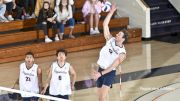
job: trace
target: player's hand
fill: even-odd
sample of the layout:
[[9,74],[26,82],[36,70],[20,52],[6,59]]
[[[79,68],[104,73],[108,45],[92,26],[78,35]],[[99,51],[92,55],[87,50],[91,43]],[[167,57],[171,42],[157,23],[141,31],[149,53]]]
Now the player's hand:
[[44,95],[46,91],[45,87],[40,93],[40,94]]
[[71,83],[71,90],[74,91],[75,89],[75,87],[73,83]]
[[11,89],[15,89],[15,86],[14,86],[12,87],[11,88]]
[[95,71],[94,70],[93,78],[96,82],[98,78],[102,76],[101,75],[99,72]]

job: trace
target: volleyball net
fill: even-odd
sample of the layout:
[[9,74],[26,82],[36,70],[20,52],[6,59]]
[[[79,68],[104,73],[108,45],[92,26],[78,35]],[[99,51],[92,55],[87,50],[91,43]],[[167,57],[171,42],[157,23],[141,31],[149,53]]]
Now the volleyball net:
[[69,100],[63,99],[50,96],[38,94],[27,92],[14,89],[3,87],[0,86],[0,101],[21,101],[22,99],[21,94],[27,94],[33,97],[39,98],[38,99],[38,101],[47,101],[51,100],[58,101],[71,101]]

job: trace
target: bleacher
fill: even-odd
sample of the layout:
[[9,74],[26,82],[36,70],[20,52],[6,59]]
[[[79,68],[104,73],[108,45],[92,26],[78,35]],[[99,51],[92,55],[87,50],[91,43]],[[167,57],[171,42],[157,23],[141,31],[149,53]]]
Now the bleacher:
[[[61,41],[49,43],[44,43],[44,35],[42,30],[37,30],[36,25],[36,19],[32,19],[16,21],[5,23],[0,23],[0,63],[15,61],[24,59],[24,54],[29,51],[31,51],[35,53],[35,57],[41,57],[45,56],[54,55],[56,50],[60,48],[64,48],[68,50],[68,52],[72,52],[90,49],[98,48],[102,47],[105,43],[105,40],[103,36],[102,31],[103,25],[102,27],[103,19],[108,14],[106,13],[102,13],[101,16],[102,16],[99,24],[99,28],[101,32],[101,34],[100,35],[90,36],[89,33],[89,25],[87,24],[76,24],[73,33],[76,37],[75,39],[66,39]],[[118,18],[113,17],[113,18],[110,22],[109,26],[111,31],[113,35],[117,34],[121,29],[126,29],[128,32],[126,36],[127,40],[127,43],[139,42],[141,41],[142,29],[140,28],[133,28],[127,29],[127,26],[129,25],[129,19],[128,17],[124,17]],[[82,16],[81,9],[85,0],[76,0],[75,3],[75,7],[76,9],[74,14],[74,18],[78,21],[82,21],[83,17]],[[65,29],[65,35],[69,33],[70,30],[67,26]],[[54,39],[54,36],[50,29],[49,31],[50,37]]]

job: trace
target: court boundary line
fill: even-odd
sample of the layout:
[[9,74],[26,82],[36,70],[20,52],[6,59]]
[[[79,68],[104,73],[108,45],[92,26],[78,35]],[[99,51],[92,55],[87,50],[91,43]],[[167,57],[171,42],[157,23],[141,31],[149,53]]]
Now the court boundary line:
[[[133,101],[136,101],[141,98],[141,97],[146,96],[146,95],[158,90],[158,89],[154,90],[153,90],[146,93],[140,96]],[[163,89],[162,88],[170,86],[176,84],[180,83],[180,82],[174,82],[176,83],[172,83],[165,86],[160,87],[159,89]],[[164,93],[163,92],[163,94],[164,94]]]

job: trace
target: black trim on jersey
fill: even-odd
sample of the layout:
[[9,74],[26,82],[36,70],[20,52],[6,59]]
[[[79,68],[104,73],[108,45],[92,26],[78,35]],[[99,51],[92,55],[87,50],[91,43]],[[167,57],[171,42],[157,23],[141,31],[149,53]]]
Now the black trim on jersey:
[[127,54],[125,52],[121,52],[120,54]]
[[63,66],[60,66],[57,60],[58,67],[59,66],[61,68],[63,68],[65,66],[66,62],[65,62]]
[[25,62],[26,69],[29,70],[33,67],[35,63],[33,63],[33,65],[28,69],[26,64]]
[[122,47],[120,47],[120,46],[116,44],[116,43],[115,41],[115,46],[116,46],[122,48],[125,46],[122,44]]
[[118,53],[114,48],[112,44],[112,42],[110,42],[112,48],[114,52],[118,55]]

